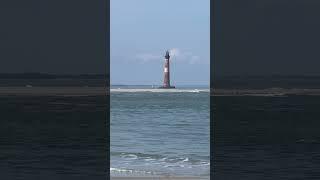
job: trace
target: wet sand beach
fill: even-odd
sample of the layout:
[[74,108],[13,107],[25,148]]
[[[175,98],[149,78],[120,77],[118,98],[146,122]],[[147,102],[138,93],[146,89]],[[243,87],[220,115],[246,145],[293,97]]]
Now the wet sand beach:
[[111,177],[111,180],[208,180],[211,178],[209,177],[182,177],[178,176],[180,177]]

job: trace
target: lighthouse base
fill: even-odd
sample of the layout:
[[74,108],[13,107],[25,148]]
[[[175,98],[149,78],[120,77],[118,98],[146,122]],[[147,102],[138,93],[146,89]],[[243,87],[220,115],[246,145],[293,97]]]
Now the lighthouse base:
[[176,87],[174,86],[160,86],[159,89],[174,89]]

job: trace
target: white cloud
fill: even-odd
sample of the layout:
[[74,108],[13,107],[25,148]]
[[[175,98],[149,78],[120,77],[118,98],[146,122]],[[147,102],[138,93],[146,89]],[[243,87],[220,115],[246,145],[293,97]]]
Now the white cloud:
[[178,48],[174,48],[170,50],[170,53],[173,58],[174,56],[174,59],[178,62],[193,64],[199,63],[200,61],[200,56],[196,55],[195,55],[191,52],[187,51],[183,51]]
[[[196,55],[191,52],[182,50],[178,48],[173,48],[169,50],[172,61],[176,61],[178,63],[185,63],[194,64],[201,63],[201,59],[200,56]],[[157,54],[147,53],[143,53],[141,54],[137,54],[134,59],[142,63],[146,63],[152,61],[162,61],[164,57],[164,54]]]
[[171,56],[176,56],[177,57],[181,55],[180,50],[177,48],[172,48],[174,49],[170,49],[169,52]]

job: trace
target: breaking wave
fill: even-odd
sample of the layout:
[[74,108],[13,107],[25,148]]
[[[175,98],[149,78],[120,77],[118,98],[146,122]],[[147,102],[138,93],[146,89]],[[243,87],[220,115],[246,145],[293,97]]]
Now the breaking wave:
[[124,162],[122,163],[112,163],[115,165],[109,170],[113,176],[126,176],[162,175],[168,173],[171,171],[175,171],[175,173],[181,171],[181,174],[185,173],[185,169],[190,169],[196,168],[198,171],[202,169],[202,173],[200,172],[200,174],[207,172],[210,167],[209,157],[197,156],[192,155],[186,156],[166,156],[160,155],[139,153],[111,152],[111,159],[118,162]]

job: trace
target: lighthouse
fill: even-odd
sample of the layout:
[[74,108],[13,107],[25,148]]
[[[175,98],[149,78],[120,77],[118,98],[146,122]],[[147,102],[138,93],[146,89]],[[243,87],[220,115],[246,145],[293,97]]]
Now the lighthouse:
[[164,57],[165,57],[164,71],[164,75],[163,86],[159,87],[162,88],[166,89],[175,88],[175,86],[171,86],[170,83],[170,58],[169,51],[166,51],[166,53]]

